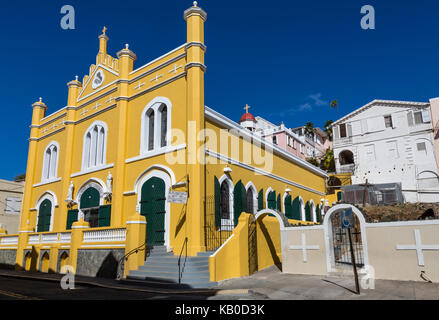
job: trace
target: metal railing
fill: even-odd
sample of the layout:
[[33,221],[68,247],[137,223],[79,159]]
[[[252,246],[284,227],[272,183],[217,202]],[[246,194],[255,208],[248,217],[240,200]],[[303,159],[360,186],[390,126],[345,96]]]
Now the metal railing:
[[[188,238],[186,237],[183,244],[182,249],[181,249],[178,261],[178,270],[179,268],[178,277],[178,281],[179,285],[181,283],[182,275],[184,271],[185,264],[187,259],[187,246]],[[181,267],[181,259],[184,247],[185,249],[185,257],[183,265],[183,267]]]
[[116,279],[119,280],[122,278],[123,278],[124,268],[125,260],[126,262],[131,254],[137,253],[146,249],[146,240],[144,243],[137,247],[138,248],[133,249],[127,253],[119,260],[117,270],[117,274]]

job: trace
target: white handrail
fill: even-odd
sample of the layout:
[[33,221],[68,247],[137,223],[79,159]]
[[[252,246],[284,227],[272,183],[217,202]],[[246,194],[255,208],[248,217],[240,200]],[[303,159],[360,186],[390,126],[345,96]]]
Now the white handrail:
[[108,242],[125,241],[126,239],[126,229],[124,228],[119,228],[117,229],[112,229],[96,230],[84,231],[83,243],[84,242]]

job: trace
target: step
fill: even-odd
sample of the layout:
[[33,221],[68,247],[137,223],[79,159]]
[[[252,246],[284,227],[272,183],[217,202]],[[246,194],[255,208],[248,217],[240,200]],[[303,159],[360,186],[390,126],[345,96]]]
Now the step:
[[130,278],[126,279],[123,279],[119,280],[123,283],[130,284],[142,285],[150,287],[166,289],[176,289],[183,290],[199,288],[210,288],[215,286],[219,283],[215,282],[200,282],[188,284],[182,283],[181,284],[175,283],[170,283],[154,281],[150,281],[143,279]]
[[177,272],[182,269],[183,269],[184,272],[200,272],[209,271],[209,266],[207,265],[189,265],[181,266],[179,269],[178,265],[156,265],[158,264],[152,265],[146,264],[144,265],[139,267],[138,271],[160,271],[173,272]]
[[[166,262],[174,260],[178,262],[178,260],[179,258],[175,256],[168,256],[165,255],[161,256],[147,257],[145,261],[147,262],[153,260],[159,262]],[[194,262],[209,261],[207,257],[187,257],[186,259],[183,257],[182,256],[181,261],[184,261],[189,262],[187,261]]]
[[[178,279],[178,270],[176,271],[169,271],[149,270],[147,271],[141,270],[130,271],[130,275],[133,275],[153,277],[174,279]],[[210,275],[209,271],[195,272],[186,272],[186,271],[182,274],[182,278],[188,279],[199,278],[206,278],[208,279]]]

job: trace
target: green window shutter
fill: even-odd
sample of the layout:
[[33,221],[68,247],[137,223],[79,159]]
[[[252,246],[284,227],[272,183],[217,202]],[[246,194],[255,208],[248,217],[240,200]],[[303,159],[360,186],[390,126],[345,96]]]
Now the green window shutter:
[[322,218],[320,210],[320,205],[318,204],[316,208],[316,210],[317,222],[320,223],[322,222]]
[[296,197],[293,202],[292,205],[293,215],[293,219],[297,220],[301,220],[300,203],[299,197]]
[[99,216],[98,227],[105,227],[110,226],[111,218],[111,205],[104,205],[99,207]]
[[276,208],[276,193],[275,191],[271,191],[268,196],[268,202],[267,206],[270,210],[271,209],[275,210]]
[[308,201],[305,206],[305,213],[306,221],[312,221],[311,217],[311,213],[309,201]]
[[288,219],[293,219],[293,211],[291,197],[289,194],[287,197],[286,195],[284,202],[285,214]]
[[261,189],[258,194],[258,211],[262,210],[264,208],[263,203],[264,198],[263,189]]
[[282,212],[281,205],[281,200],[280,193],[277,197],[277,199],[276,206],[278,211],[281,212]]
[[82,208],[99,207],[100,201],[100,195],[98,190],[92,187],[90,187],[81,195],[80,202],[80,206],[81,210]]
[[220,215],[221,207],[220,203],[221,197],[220,185],[218,180],[216,176],[214,178],[214,199],[215,205],[214,209],[215,219],[215,226],[218,227],[221,225],[221,217]]
[[234,223],[235,227],[238,223],[239,217],[240,216],[242,212],[246,210],[246,195],[245,188],[241,181],[241,180],[235,185],[234,192]]
[[77,221],[78,217],[79,210],[77,209],[73,209],[75,210],[69,210],[67,214],[67,219],[66,230],[70,230],[72,228],[72,224]]

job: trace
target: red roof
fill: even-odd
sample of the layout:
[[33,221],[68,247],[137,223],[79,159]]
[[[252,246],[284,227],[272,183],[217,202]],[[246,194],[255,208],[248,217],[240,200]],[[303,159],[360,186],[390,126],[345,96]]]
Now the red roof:
[[250,113],[244,113],[241,118],[239,122],[242,123],[240,122],[248,121],[252,121],[256,123],[257,122],[254,116]]

